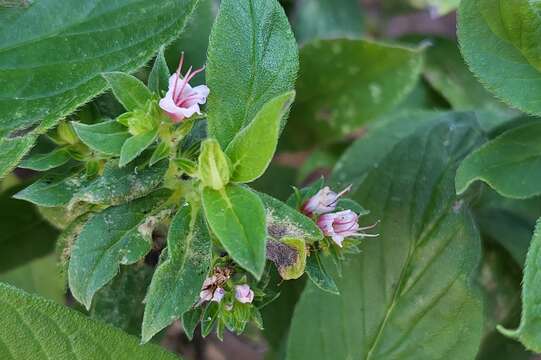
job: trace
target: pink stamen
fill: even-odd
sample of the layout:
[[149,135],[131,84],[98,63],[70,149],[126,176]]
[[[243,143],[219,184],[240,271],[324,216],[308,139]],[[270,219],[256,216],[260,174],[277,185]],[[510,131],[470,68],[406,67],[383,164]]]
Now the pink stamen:
[[176,77],[173,89],[173,99],[176,103],[175,97],[177,86],[178,80],[180,75],[181,69],[183,65],[184,59],[184,52],[182,52],[181,55],[179,62],[179,64],[176,71],[177,77]]
[[339,201],[340,197],[341,197],[347,193],[351,190],[352,185],[349,185],[343,190],[339,193],[337,194],[336,199],[332,202],[328,204],[324,205],[327,206],[332,206],[336,204]]
[[[184,76],[180,90],[177,94],[176,92],[176,88],[174,93],[175,97],[174,96],[174,101],[177,106],[181,106],[183,104],[188,100],[189,100],[189,97],[188,97],[184,99],[179,103],[179,101],[184,90],[186,85],[191,81],[191,79],[205,69],[205,67],[199,68],[192,72],[192,68],[191,65],[187,72]],[[194,96],[198,96],[193,94],[190,96]],[[178,75],[177,78],[178,80]]]

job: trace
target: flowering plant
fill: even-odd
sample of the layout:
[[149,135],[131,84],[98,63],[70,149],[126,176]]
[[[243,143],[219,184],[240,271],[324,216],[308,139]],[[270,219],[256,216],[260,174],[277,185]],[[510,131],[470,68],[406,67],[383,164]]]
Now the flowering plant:
[[[541,350],[538,278],[541,237],[534,221],[541,216],[539,203],[541,87],[541,2],[533,0],[494,3],[483,0],[386,2],[377,6],[346,0],[170,0],[154,1],[0,0],[0,260],[0,359],[175,359],[174,351],[186,358],[213,358],[212,351],[237,359],[226,350],[234,337],[266,349],[265,358],[297,360],[358,359],[527,359]],[[443,26],[451,21],[450,38],[397,36],[395,14],[403,9],[420,9],[422,21]],[[454,39],[454,17],[440,17],[458,9],[458,43]],[[262,357],[252,350],[246,358]]]

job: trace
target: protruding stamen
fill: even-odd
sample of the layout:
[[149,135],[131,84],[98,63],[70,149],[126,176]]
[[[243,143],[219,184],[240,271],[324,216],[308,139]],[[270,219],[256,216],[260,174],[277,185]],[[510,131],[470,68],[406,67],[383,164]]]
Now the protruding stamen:
[[173,88],[173,99],[176,103],[176,100],[175,100],[177,92],[176,93],[178,80],[180,76],[180,75],[184,60],[184,52],[182,52],[176,72],[177,78],[176,76],[175,82]]

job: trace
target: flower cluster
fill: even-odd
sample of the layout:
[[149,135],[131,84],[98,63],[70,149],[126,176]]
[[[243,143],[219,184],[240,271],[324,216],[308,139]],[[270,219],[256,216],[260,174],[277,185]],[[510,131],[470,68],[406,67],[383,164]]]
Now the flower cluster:
[[365,227],[360,227],[358,220],[360,216],[351,210],[344,210],[335,212],[339,198],[351,190],[351,186],[349,186],[339,193],[332,191],[329,187],[325,187],[320,190],[313,196],[301,207],[301,211],[306,215],[312,217],[317,216],[317,224],[325,235],[331,237],[336,244],[341,247],[345,238],[358,236],[363,237],[375,237],[379,234],[368,234],[362,231],[373,228],[376,224]]
[[[216,268],[212,276],[206,278],[203,284],[200,294],[200,298],[198,305],[206,301],[211,301],[220,303],[226,294],[224,286],[231,276],[231,271],[226,268]],[[234,287],[236,300],[243,304],[252,303],[255,294],[248,284],[241,284]]]

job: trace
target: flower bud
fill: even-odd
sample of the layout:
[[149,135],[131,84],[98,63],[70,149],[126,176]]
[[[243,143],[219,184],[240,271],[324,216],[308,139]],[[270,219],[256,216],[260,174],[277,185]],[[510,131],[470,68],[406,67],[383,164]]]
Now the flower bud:
[[341,192],[337,194],[333,191],[327,186],[321,189],[304,204],[301,210],[303,213],[309,216],[323,214],[331,212],[335,210],[338,201],[341,196],[350,190],[351,186],[349,186]]
[[65,143],[72,145],[73,145],[79,142],[79,139],[77,135],[73,129],[71,124],[66,122],[62,122],[58,125],[57,130],[57,132],[59,139]]
[[199,158],[199,174],[203,185],[211,188],[218,191],[226,186],[230,179],[230,175],[229,160],[222,150],[218,142],[214,139],[206,139],[201,146],[201,152]]
[[253,300],[254,296],[254,292],[251,290],[249,285],[245,284],[243,285],[236,285],[235,288],[235,296],[238,301],[242,303],[251,303]]

